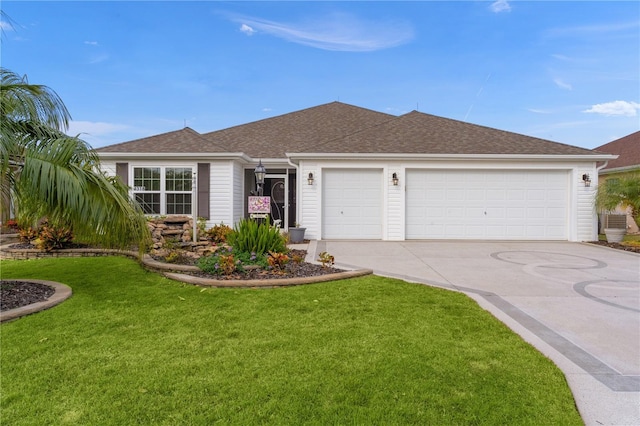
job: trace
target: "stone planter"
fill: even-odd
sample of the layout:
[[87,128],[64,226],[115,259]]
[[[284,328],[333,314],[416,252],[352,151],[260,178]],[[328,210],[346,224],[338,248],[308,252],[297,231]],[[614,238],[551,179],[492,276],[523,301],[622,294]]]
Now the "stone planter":
[[306,230],[306,228],[294,227],[290,227],[289,230],[289,242],[293,244],[296,244],[303,243],[304,239],[304,235]]
[[610,242],[618,243],[623,241],[623,239],[626,234],[626,229],[612,228],[605,228],[604,230],[606,237],[607,241]]

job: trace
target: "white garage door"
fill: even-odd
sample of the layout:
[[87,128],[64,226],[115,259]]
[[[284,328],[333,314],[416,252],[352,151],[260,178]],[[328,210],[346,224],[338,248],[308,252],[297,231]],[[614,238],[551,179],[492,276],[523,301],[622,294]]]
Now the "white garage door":
[[486,239],[567,240],[568,184],[568,171],[524,171],[488,170],[465,171],[443,170],[408,170],[406,178],[406,239]]
[[382,239],[382,170],[351,170],[331,169],[323,171],[323,198],[322,203],[323,209],[323,239]]

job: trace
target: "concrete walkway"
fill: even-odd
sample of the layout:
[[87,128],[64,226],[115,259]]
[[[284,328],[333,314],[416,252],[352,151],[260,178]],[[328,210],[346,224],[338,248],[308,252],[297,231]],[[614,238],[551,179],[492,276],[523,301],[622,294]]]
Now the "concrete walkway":
[[362,241],[311,241],[308,253],[316,259],[325,250],[335,257],[337,267],[372,269],[377,274],[464,292],[557,364],[565,374],[586,425],[640,425],[640,255],[589,244],[562,242],[486,242],[422,241],[400,242]]

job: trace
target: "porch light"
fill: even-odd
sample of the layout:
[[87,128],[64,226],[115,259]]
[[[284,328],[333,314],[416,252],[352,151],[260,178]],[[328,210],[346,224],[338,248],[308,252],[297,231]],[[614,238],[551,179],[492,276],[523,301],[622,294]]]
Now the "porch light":
[[259,160],[259,163],[255,169],[254,172],[256,180],[258,195],[261,196],[263,195],[263,186],[266,173],[266,169],[262,163],[261,164],[261,160]]
[[399,180],[398,176],[396,172],[395,171],[392,175],[392,182],[394,186],[397,186],[399,182]]
[[585,187],[590,187],[591,181],[589,174],[583,174],[582,177],[582,179],[584,183]]
[[308,181],[308,185],[313,185],[314,179],[313,173],[311,172],[309,172],[307,180]]

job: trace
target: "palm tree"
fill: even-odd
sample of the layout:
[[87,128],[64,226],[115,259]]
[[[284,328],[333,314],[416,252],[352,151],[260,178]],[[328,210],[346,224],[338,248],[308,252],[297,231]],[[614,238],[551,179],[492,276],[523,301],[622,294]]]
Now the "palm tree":
[[617,177],[619,178],[610,178],[598,185],[595,200],[595,205],[599,211],[610,211],[614,210],[619,206],[626,208],[630,208],[632,218],[640,225],[640,173],[638,173]]
[[[2,200],[13,200],[18,209],[18,222],[22,225],[31,225],[45,216],[51,225],[72,226],[76,241],[101,244],[105,247],[127,248],[136,245],[142,249],[148,241],[149,235],[142,209],[128,195],[127,188],[117,179],[106,176],[100,169],[100,161],[94,150],[85,142],[78,138],[66,135],[70,114],[57,94],[46,86],[29,84],[26,77],[22,77],[4,68],[0,68],[0,188]],[[3,211],[9,207],[5,201]]]

